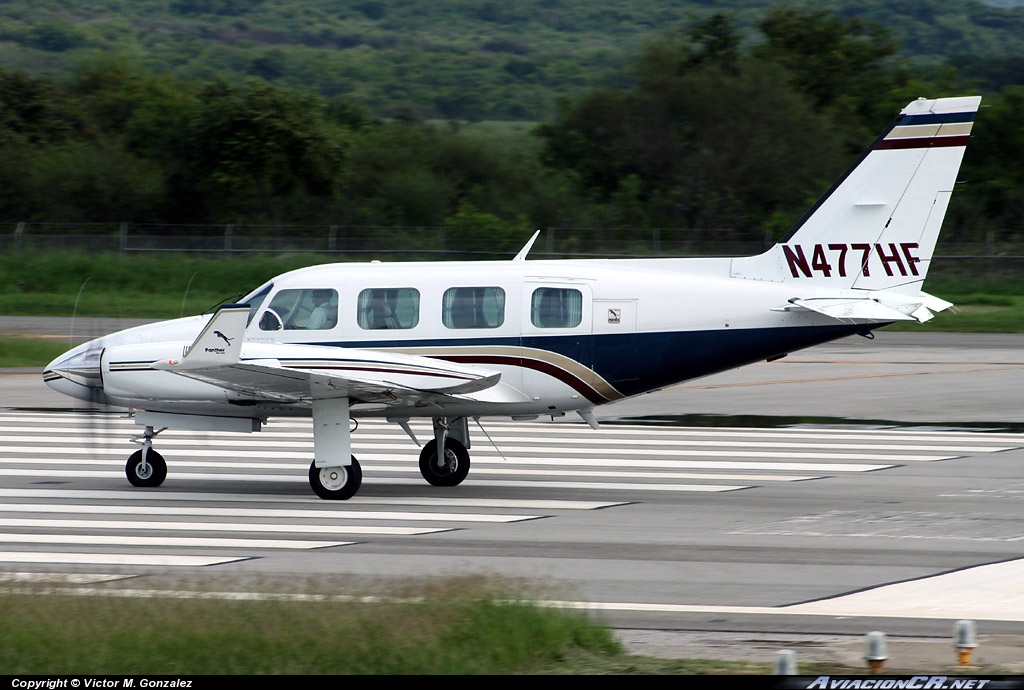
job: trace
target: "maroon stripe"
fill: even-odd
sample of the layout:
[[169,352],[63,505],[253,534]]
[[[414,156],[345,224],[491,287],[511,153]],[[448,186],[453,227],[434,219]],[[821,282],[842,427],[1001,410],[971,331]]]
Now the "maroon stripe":
[[592,403],[601,404],[613,401],[601,394],[580,378],[561,368],[547,362],[527,357],[495,355],[432,355],[438,358],[454,362],[477,364],[500,364],[533,369],[553,377],[568,385],[586,398]]
[[969,135],[960,135],[956,136],[949,136],[927,137],[896,139],[886,139],[878,143],[875,148],[876,150],[893,149],[903,149],[956,146],[966,146],[969,139]]
[[462,380],[473,380],[471,376],[450,373],[424,370],[422,371],[410,371],[402,369],[394,369],[385,367],[330,365],[326,366],[310,365],[283,365],[283,369],[296,370],[308,370],[312,371],[327,370],[342,371],[369,372],[391,374],[397,374],[429,376]]

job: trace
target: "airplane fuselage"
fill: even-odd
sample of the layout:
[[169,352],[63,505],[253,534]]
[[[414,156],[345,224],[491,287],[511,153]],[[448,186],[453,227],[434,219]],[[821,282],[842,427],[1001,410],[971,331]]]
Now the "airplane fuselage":
[[[251,309],[241,360],[275,359],[287,367],[332,368],[332,349],[340,353],[354,348],[429,357],[501,372],[502,395],[447,404],[445,414],[480,416],[533,416],[590,408],[752,362],[779,357],[796,350],[864,330],[863,325],[843,324],[814,312],[778,310],[794,296],[792,286],[731,277],[731,258],[331,264],[301,269],[276,277],[243,300]],[[181,356],[211,317],[197,316],[133,328],[80,346],[99,358],[104,403],[127,407],[244,417],[310,414],[310,405],[249,400],[241,394],[150,367],[150,362]],[[437,416],[437,410],[418,406],[377,408],[353,398],[352,415],[400,417]],[[333,323],[310,329],[306,310],[317,290],[330,294]],[[371,299],[390,299],[388,319],[375,322]],[[63,387],[73,393],[74,382],[66,381]],[[309,346],[320,346],[311,360]]]
[[593,427],[597,406],[858,333],[863,334],[897,321],[926,321],[953,305],[922,290],[980,100],[979,96],[912,101],[873,144],[780,242],[755,257],[526,261],[536,235],[511,261],[329,264],[278,275],[235,304],[222,306],[216,313],[130,329],[88,342],[52,362],[43,374],[48,385],[73,397],[132,408],[136,423],[145,428],[141,450],[129,457],[125,474],[134,486],[159,487],[166,475],[166,462],[151,448],[153,437],[168,427],[253,432],[271,415],[312,415],[315,456],[308,473],[312,490],[324,499],[352,498],[362,483],[361,467],[351,451],[350,417],[377,415],[401,425],[417,443],[408,420],[418,416],[432,419],[433,439],[421,447],[419,471],[432,486],[456,486],[466,478],[470,464],[468,419],[492,416],[527,418],[575,411]]

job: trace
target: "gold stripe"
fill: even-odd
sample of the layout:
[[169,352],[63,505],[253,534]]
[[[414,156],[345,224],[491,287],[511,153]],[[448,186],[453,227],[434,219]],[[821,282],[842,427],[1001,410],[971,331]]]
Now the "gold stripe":
[[379,348],[395,353],[442,358],[452,356],[497,356],[537,360],[561,369],[590,387],[599,395],[609,401],[619,400],[625,397],[606,380],[591,369],[568,357],[547,350],[509,346],[450,346],[445,347],[401,348]]
[[973,125],[972,121],[965,123],[948,123],[941,125],[938,136],[958,136],[967,135],[971,133]]
[[917,138],[929,138],[939,136],[961,136],[970,134],[974,123],[968,122],[958,122],[956,123],[913,125],[904,125],[895,127],[884,139],[889,140]]

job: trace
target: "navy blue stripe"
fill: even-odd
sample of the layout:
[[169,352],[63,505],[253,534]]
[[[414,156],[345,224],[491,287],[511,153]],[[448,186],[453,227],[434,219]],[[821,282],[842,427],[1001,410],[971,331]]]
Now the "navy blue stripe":
[[957,123],[970,122],[975,121],[976,111],[968,112],[946,113],[933,114],[935,113],[911,115],[904,116],[898,121],[897,126]]
[[[523,346],[549,351],[568,357],[593,370],[627,397],[792,352],[864,331],[865,325],[838,324],[833,326],[750,329],[725,329],[683,332],[523,337],[521,344],[518,338],[480,338],[419,340],[415,341],[339,342],[330,344],[343,347],[423,347],[442,352],[449,346]],[[470,364],[478,357],[470,353],[452,353],[453,360]],[[486,363],[488,355],[481,353],[478,358]],[[531,362],[523,361],[523,366],[531,366]]]

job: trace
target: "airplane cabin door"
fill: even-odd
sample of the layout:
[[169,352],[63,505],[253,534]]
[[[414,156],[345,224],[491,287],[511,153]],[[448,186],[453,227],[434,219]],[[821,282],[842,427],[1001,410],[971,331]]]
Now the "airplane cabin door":
[[623,382],[636,380],[638,376],[636,333],[637,299],[595,299],[593,303],[593,368],[596,373],[613,385]]

